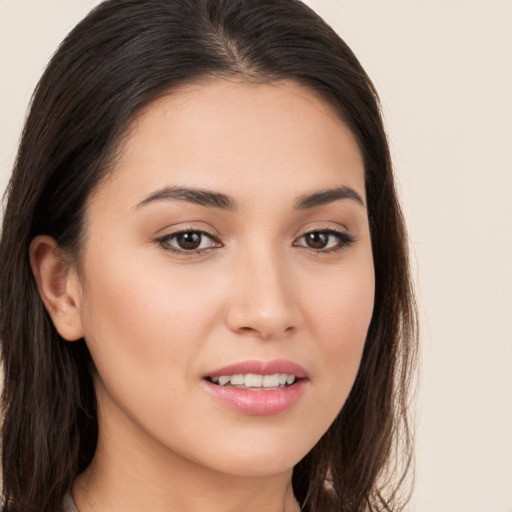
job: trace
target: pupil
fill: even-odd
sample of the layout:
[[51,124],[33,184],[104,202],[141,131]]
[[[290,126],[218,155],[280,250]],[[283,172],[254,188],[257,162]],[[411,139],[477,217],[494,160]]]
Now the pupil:
[[177,241],[180,247],[183,249],[193,250],[199,248],[201,241],[201,235],[193,232],[183,233],[177,235]]
[[308,234],[306,238],[307,245],[312,248],[317,249],[321,249],[325,247],[328,243],[328,235],[324,233],[318,232],[314,232]]

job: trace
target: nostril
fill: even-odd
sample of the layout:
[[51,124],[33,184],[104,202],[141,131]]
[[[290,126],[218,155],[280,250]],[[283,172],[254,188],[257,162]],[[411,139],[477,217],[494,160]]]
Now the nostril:
[[240,329],[239,327],[239,332],[244,333],[253,333],[257,332],[256,329],[249,327],[241,327]]

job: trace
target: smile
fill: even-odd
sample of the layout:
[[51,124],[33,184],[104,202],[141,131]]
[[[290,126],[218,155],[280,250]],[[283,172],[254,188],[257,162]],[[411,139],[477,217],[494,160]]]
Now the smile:
[[203,377],[202,381],[206,391],[219,403],[245,415],[264,416],[271,416],[286,412],[296,405],[309,387],[309,375],[303,367],[290,361],[282,360],[265,361],[251,360],[229,365],[211,372]]
[[210,381],[218,385],[235,387],[241,389],[257,390],[266,389],[284,389],[293,384],[296,380],[296,376],[292,374],[282,373],[277,373],[270,375],[265,375],[249,373],[245,374],[224,375],[217,377],[210,378]]

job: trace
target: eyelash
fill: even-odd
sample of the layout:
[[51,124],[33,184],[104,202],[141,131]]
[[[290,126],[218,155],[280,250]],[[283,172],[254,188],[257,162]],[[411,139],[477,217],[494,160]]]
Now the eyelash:
[[[184,228],[184,229],[168,234],[157,239],[156,242],[166,251],[186,257],[206,253],[213,249],[219,248],[223,246],[219,240],[211,234],[205,231],[192,228]],[[355,237],[347,232],[330,228],[328,229],[315,229],[307,232],[300,236],[292,245],[296,247],[301,247],[317,254],[329,254],[339,252],[346,249],[356,241]],[[170,245],[170,241],[181,235],[192,234],[211,239],[217,245],[200,249],[189,249],[177,248]],[[318,249],[312,248],[305,245],[301,245],[296,242],[311,234],[322,234],[328,237],[333,236],[337,238],[337,244],[333,247]]]
[[[157,239],[157,243],[165,250],[175,254],[187,256],[202,254],[211,250],[222,246],[221,242],[208,232],[202,230],[191,228],[184,228],[184,229],[168,234]],[[214,246],[201,249],[193,249],[189,250],[176,248],[170,245],[170,241],[183,234],[194,234],[211,239],[216,245]]]
[[337,238],[336,246],[325,249],[316,249],[303,245],[298,245],[294,241],[293,246],[303,247],[312,251],[318,254],[328,254],[342,251],[346,249],[356,241],[355,237],[348,232],[331,228],[326,229],[314,229],[303,234],[298,240],[302,239],[309,235],[316,234],[321,234],[329,236],[327,237],[333,236]]

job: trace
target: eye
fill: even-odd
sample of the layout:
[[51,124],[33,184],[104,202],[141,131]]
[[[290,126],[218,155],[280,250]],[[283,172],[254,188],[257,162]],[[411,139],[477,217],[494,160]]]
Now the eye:
[[355,242],[355,238],[350,234],[346,232],[330,229],[325,230],[316,230],[306,233],[299,238],[293,245],[308,248],[318,252],[328,253],[344,249],[354,242]]
[[188,253],[198,253],[213,248],[222,246],[222,244],[211,235],[203,231],[187,229],[166,235],[158,239],[157,242],[166,250],[172,252],[185,254]]

